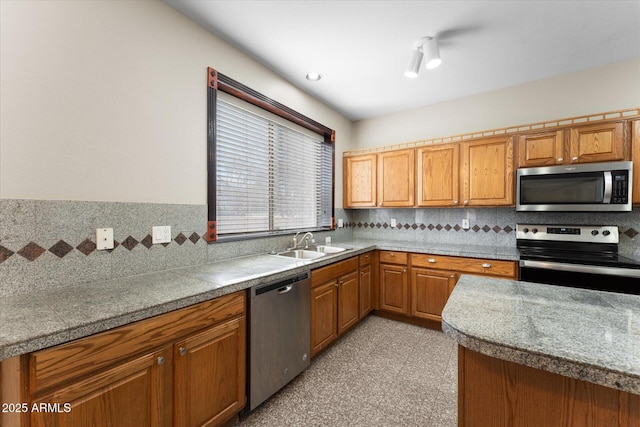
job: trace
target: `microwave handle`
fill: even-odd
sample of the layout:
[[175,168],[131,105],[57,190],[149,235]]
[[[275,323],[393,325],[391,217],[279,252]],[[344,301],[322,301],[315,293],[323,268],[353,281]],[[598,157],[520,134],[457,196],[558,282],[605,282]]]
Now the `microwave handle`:
[[612,192],[612,175],[610,171],[605,171],[604,174],[604,182],[605,186],[604,191],[604,196],[603,203],[606,204],[610,204],[611,200]]

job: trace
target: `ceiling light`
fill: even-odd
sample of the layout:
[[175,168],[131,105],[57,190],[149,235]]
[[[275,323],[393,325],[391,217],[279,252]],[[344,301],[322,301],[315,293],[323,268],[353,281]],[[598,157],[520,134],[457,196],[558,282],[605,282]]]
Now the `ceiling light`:
[[322,75],[316,72],[310,72],[306,74],[306,79],[310,81],[319,81],[322,77]]
[[425,65],[427,69],[433,69],[439,66],[442,62],[440,56],[438,43],[436,39],[432,37],[428,37],[423,46],[423,49],[426,56]]
[[420,65],[423,57],[425,57],[425,67],[428,69],[433,69],[439,66],[442,62],[440,56],[438,42],[434,37],[428,36],[421,38],[414,43],[414,49],[412,50],[410,60],[404,74],[406,77],[415,78],[418,76]]

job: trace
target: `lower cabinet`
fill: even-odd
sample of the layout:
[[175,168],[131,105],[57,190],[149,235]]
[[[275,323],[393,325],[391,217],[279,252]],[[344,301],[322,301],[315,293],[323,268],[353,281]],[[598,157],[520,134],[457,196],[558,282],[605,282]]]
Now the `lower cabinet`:
[[380,310],[406,315],[410,314],[409,288],[407,258],[407,254],[402,252],[380,251],[379,254],[380,263],[379,272],[379,280]]
[[449,271],[442,271],[417,268],[411,268],[411,316],[426,319],[440,321],[442,311],[459,277],[455,272]]
[[[355,257],[311,271],[311,356],[313,357],[328,346],[342,334],[352,327],[365,315],[372,309],[372,291],[370,265],[359,270],[359,257]],[[364,288],[364,298],[360,293]]]
[[[66,427],[107,426],[130,427],[218,426],[232,419],[245,405],[246,346],[245,291],[221,297],[179,310],[127,325],[54,347],[3,361],[19,371],[13,396],[21,395],[31,411],[6,425],[28,427]],[[32,409],[42,407],[41,412]]]

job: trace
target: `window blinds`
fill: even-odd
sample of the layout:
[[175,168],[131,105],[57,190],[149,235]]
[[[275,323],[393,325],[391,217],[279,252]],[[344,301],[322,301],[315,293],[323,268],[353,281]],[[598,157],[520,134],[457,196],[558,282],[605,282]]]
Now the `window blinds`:
[[268,113],[260,114],[219,96],[217,104],[216,170],[217,174],[216,185],[217,198],[216,215],[218,235],[253,233],[265,233],[292,230],[327,228],[331,226],[332,205],[333,155],[333,145],[323,142],[321,136],[286,125],[284,119],[267,117]]

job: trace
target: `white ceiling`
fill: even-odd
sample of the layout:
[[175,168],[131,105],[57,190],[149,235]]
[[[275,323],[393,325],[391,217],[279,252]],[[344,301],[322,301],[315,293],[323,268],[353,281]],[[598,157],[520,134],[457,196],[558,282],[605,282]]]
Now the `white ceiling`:
[[[379,1],[243,0],[165,0],[168,4],[265,65],[290,82],[353,120],[373,117],[625,60],[640,57],[640,1],[611,1]],[[407,79],[403,74],[415,41],[431,34],[439,38],[442,66],[433,70],[421,69],[418,79]],[[308,71],[319,71],[323,77],[318,83],[305,80]]]

